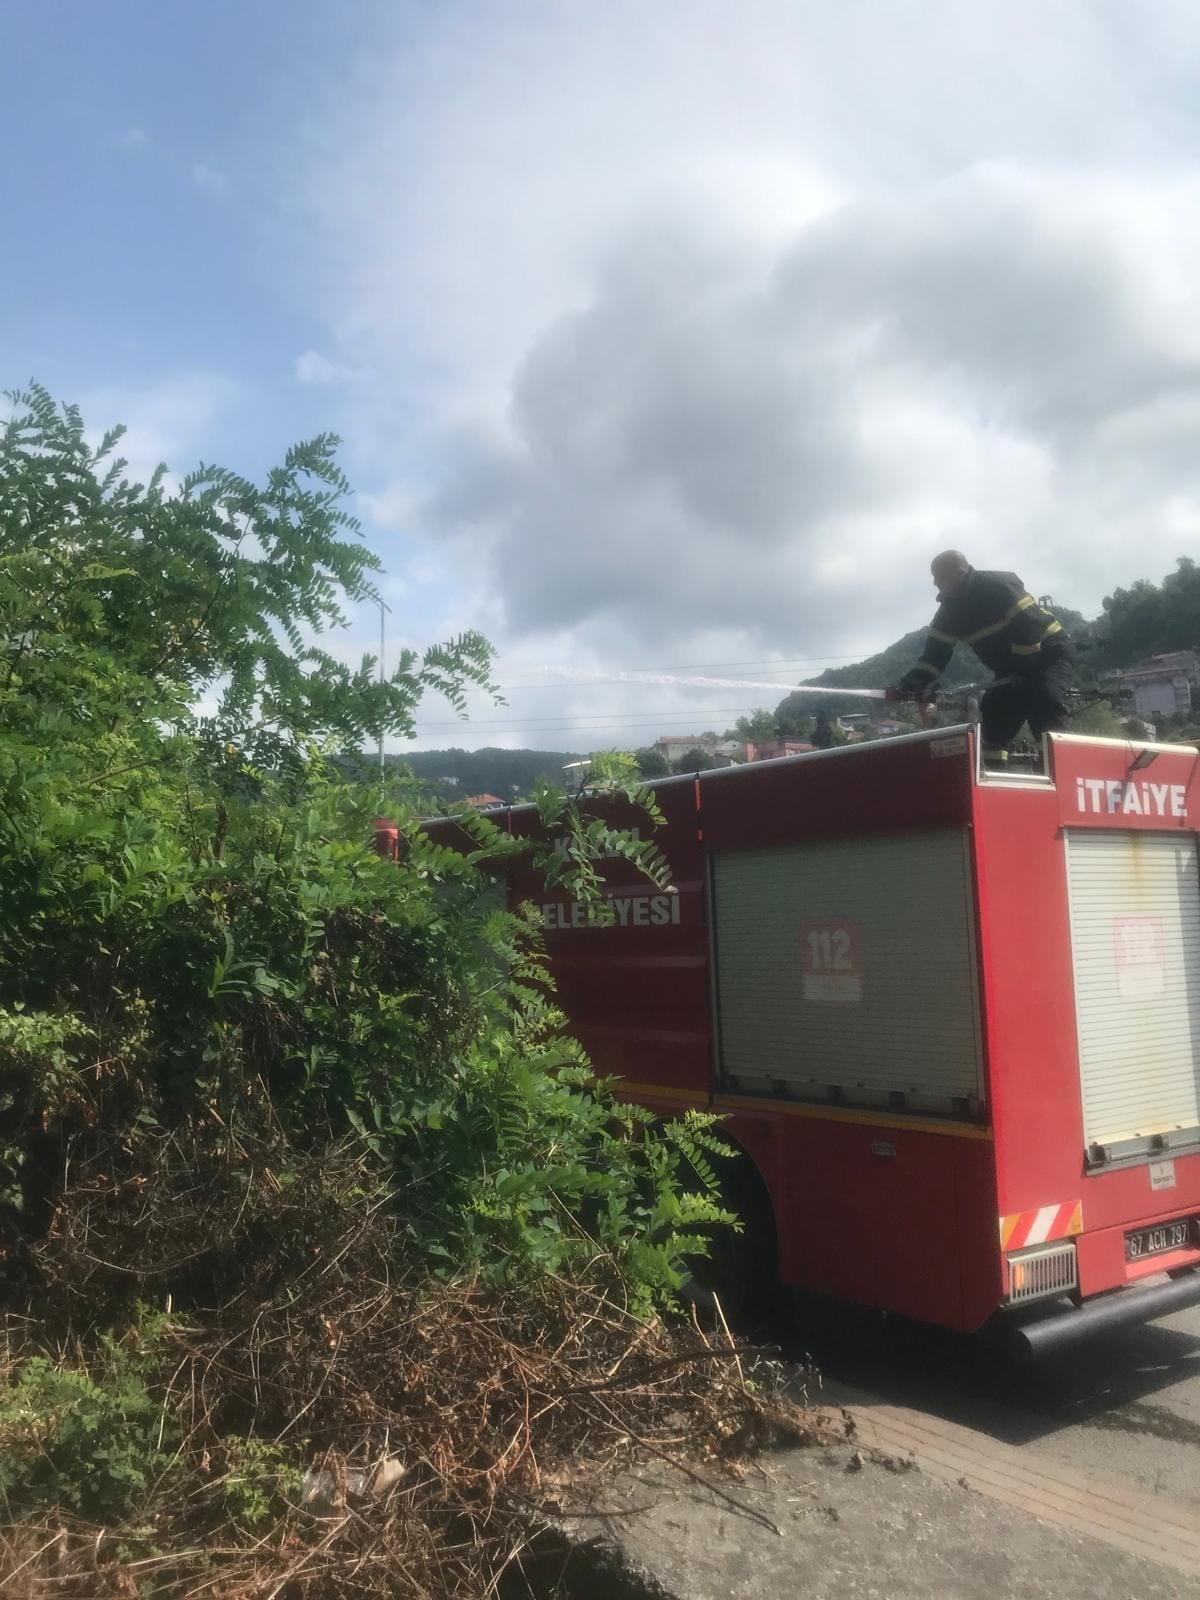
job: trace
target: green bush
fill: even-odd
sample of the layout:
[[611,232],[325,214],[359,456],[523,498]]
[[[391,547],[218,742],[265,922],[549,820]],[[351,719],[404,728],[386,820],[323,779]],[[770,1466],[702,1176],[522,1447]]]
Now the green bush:
[[305,1474],[296,1463],[295,1450],[259,1438],[230,1435],[222,1440],[226,1471],[221,1485],[225,1507],[242,1528],[254,1533],[268,1529],[299,1502]]
[[151,1398],[136,1364],[110,1342],[99,1377],[78,1367],[54,1365],[39,1355],[25,1360],[9,1383],[0,1389],[0,1493],[11,1516],[40,1506],[64,1507],[86,1517],[109,1518],[126,1514],[152,1478],[169,1467],[172,1432],[158,1404]]
[[[604,912],[602,862],[621,856],[665,886],[661,852],[611,819],[653,824],[659,816],[629,757],[596,757],[585,797],[540,791],[541,844],[516,840],[486,817],[463,814],[464,852],[433,844],[400,800],[345,778],[339,756],[373,724],[405,731],[421,693],[434,687],[460,703],[465,683],[486,683],[490,652],[474,635],[404,658],[382,689],[368,661],[352,672],[300,638],[340,620],[337,596],[368,597],[371,560],[353,541],[329,438],[296,448],[262,489],[215,468],[191,475],[177,494],[132,484],[86,443],[81,419],[37,390],[20,398],[0,444],[0,1072],[0,1244],[36,1283],[66,1172],[98,1171],[121,1180],[91,1211],[136,1210],[166,1140],[200,1154],[194,1130],[211,1124],[227,1132],[190,1251],[126,1263],[127,1294],[219,1295],[216,1265],[231,1258],[211,1229],[230,1207],[249,1226],[252,1177],[236,1129],[270,1123],[301,1153],[357,1137],[390,1178],[412,1256],[441,1272],[478,1271],[498,1279],[590,1262],[598,1246],[639,1306],[672,1293],[682,1253],[719,1214],[702,1160],[709,1125],[695,1115],[662,1133],[640,1109],[618,1105],[564,1030],[533,921],[498,907],[490,888],[508,860],[524,852],[545,878]],[[404,845],[398,862],[372,851],[372,818],[390,808]],[[199,714],[201,695],[217,697],[216,716]]]

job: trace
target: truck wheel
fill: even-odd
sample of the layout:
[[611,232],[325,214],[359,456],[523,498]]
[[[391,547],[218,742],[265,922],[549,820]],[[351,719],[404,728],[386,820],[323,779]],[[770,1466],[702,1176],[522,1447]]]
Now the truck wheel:
[[779,1296],[776,1234],[773,1209],[764,1184],[748,1157],[740,1156],[721,1166],[722,1204],[741,1218],[742,1232],[722,1227],[711,1232],[709,1254],[690,1263],[690,1274],[680,1294],[695,1307],[703,1322],[716,1323],[715,1298],[730,1329],[749,1334],[761,1331],[777,1311]]

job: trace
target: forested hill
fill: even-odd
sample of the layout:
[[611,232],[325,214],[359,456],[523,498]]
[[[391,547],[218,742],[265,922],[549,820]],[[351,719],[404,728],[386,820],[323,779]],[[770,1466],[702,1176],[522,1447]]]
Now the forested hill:
[[[1081,647],[1080,669],[1083,676],[1128,666],[1155,654],[1200,647],[1200,567],[1189,557],[1180,557],[1175,571],[1158,583],[1144,579],[1105,598],[1100,616],[1092,620],[1056,600],[1053,609]],[[884,687],[895,682],[919,659],[927,632],[924,627],[908,633],[881,651],[857,663],[828,670],[812,681],[823,686]],[[787,719],[811,715],[822,703],[831,711],[862,709],[850,700],[838,701],[795,693],[780,704],[778,713]],[[988,677],[969,648],[957,649],[943,680],[949,685],[969,682]]]
[[[1081,646],[1080,667],[1083,678],[1167,651],[1200,647],[1200,567],[1189,558],[1180,558],[1176,570],[1159,583],[1144,579],[1105,598],[1101,615],[1093,620],[1056,600],[1053,609]],[[486,792],[504,800],[529,794],[539,776],[559,783],[565,763],[580,759],[580,754],[562,751],[454,748],[388,757],[411,768],[423,784],[447,802]],[[884,687],[897,681],[920,656],[927,632],[922,626],[861,661],[826,671],[812,681],[823,686]],[[821,705],[835,714],[864,709],[861,701],[804,696],[802,692],[789,696],[777,709],[787,725],[811,717]],[[987,677],[969,648],[958,649],[944,678],[951,686]]]
[[491,794],[505,801],[531,793],[538,779],[543,777],[556,784],[562,783],[562,766],[581,757],[570,752],[486,747],[474,751],[456,748],[406,753],[396,759],[411,769],[422,783],[446,800],[461,799],[479,794]]
[[[923,627],[905,635],[881,651],[857,663],[827,670],[811,681],[822,686],[846,685],[861,688],[883,688],[894,684],[920,659],[928,630]],[[796,720],[811,716],[822,706],[835,715],[864,709],[863,703],[849,698],[845,700],[807,695],[799,691],[786,697],[778,706],[778,713],[789,725]],[[948,686],[977,682],[991,677],[968,648],[958,647],[941,681]],[[1075,638],[1089,627],[1080,613],[1056,605],[1055,612]]]
[[[813,682],[832,685],[844,684],[862,687],[884,687],[894,683],[920,658],[927,634],[927,628],[923,627],[907,634],[878,653],[851,665],[827,670]],[[986,675],[970,648],[960,647],[955,652],[945,676],[947,683],[966,683]],[[1090,636],[1093,628],[1080,613],[1056,603],[1055,613],[1073,637]]]
[[1176,569],[1159,584],[1143,579],[1105,599],[1103,613],[1091,629],[1091,661],[1097,669],[1126,667],[1155,654],[1200,647],[1200,568],[1191,557],[1179,557]]

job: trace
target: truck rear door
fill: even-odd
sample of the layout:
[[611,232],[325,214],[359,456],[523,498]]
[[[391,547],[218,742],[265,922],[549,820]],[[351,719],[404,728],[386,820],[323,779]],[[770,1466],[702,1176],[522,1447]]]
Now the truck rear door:
[[1084,1136],[1090,1165],[1200,1147],[1200,866],[1194,834],[1068,829],[1065,838]]

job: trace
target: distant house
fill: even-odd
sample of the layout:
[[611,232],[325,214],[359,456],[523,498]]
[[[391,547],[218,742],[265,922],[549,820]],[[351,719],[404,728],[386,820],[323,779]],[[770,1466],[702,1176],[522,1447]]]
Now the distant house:
[[796,755],[808,752],[815,748],[812,743],[795,738],[777,738],[772,740],[746,744],[743,748],[745,753],[744,759],[748,761],[761,761]]
[[1135,716],[1159,716],[1190,712],[1199,697],[1195,693],[1200,687],[1200,658],[1195,650],[1185,650],[1154,656],[1115,675],[1113,681],[1121,691],[1128,711]]
[[466,797],[465,802],[470,807],[481,810],[489,809],[506,804],[500,797],[487,793]]
[[655,743],[654,748],[660,752],[668,763],[672,765],[690,751],[696,749],[701,749],[711,754],[713,750],[713,741],[701,735],[689,735],[685,736],[662,736]]
[[815,748],[810,742],[794,738],[777,738],[759,742],[697,736],[664,736],[656,741],[654,748],[660,751],[671,766],[691,751],[700,749],[712,759],[714,766],[722,767],[804,753]]

